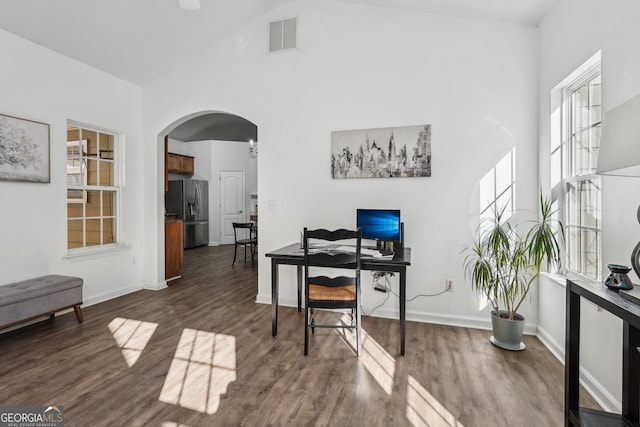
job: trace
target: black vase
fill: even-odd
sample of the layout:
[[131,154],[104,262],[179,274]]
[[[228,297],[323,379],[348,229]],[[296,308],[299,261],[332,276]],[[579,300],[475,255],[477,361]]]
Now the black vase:
[[627,274],[632,268],[623,265],[615,264],[608,264],[607,267],[609,268],[610,272],[604,283],[608,288],[616,290],[629,290],[633,288],[633,284]]

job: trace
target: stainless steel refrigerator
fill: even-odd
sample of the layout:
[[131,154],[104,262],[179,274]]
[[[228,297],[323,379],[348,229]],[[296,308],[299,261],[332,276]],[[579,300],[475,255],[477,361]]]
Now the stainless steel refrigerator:
[[166,212],[177,214],[178,218],[183,220],[184,224],[184,249],[207,245],[209,241],[208,206],[208,182],[203,180],[198,180],[186,179],[182,180],[169,181],[169,187],[168,191],[165,195],[165,204]]

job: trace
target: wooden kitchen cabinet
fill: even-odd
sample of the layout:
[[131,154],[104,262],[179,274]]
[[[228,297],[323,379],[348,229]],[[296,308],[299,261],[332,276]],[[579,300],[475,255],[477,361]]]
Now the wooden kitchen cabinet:
[[188,175],[193,175],[194,173],[194,157],[188,156],[182,156],[182,161],[181,165],[182,173]]
[[182,155],[174,153],[167,153],[167,168],[168,172],[173,173],[188,175],[194,175],[194,157],[190,156]]
[[179,277],[184,261],[184,235],[184,228],[182,220],[170,220],[165,222],[165,280],[173,278]]

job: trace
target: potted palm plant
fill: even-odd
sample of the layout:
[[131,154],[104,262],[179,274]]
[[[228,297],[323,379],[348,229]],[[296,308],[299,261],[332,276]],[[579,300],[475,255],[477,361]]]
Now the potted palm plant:
[[552,202],[540,194],[540,212],[537,220],[530,224],[525,234],[518,230],[526,225],[515,226],[503,220],[504,209],[498,212],[486,223],[480,223],[478,237],[471,246],[464,249],[467,254],[464,260],[465,269],[474,289],[485,296],[493,307],[491,314],[493,333],[491,342],[500,347],[511,350],[521,350],[526,348],[521,341],[525,320],[518,310],[537,280],[543,267],[559,266],[561,259],[560,245],[557,236],[557,231],[562,236],[560,241],[564,242],[564,229],[561,222],[553,218]]

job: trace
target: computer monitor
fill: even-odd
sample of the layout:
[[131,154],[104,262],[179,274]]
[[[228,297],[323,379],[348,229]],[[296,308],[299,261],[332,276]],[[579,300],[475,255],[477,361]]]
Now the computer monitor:
[[395,242],[401,242],[401,221],[400,210],[368,209],[357,209],[356,226],[362,229],[362,238],[367,239],[372,239],[380,241]]

